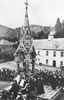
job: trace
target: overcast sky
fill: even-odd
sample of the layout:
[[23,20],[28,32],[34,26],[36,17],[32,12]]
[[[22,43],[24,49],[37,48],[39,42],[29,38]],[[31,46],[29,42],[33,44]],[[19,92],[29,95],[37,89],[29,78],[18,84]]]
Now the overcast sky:
[[[61,21],[64,19],[64,0],[28,0],[29,4],[29,9],[28,9],[30,24],[34,24],[43,25],[41,26],[47,25],[45,26],[49,25],[51,26],[55,24],[57,18],[59,17]],[[14,28],[22,26],[24,22],[25,9],[25,5],[24,4],[25,0],[0,0],[0,25],[4,25],[9,27]]]

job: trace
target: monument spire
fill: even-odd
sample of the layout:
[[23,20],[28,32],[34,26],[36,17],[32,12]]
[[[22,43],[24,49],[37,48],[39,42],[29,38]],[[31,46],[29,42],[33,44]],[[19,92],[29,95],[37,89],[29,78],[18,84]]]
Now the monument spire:
[[26,6],[26,12],[25,17],[28,17],[28,1],[26,0],[25,4]]
[[25,6],[26,11],[25,14],[24,26],[25,27],[29,28],[27,27],[29,27],[29,23],[28,12],[28,1],[26,0],[25,4],[26,8]]
[[35,57],[35,51],[32,41],[31,32],[29,23],[28,12],[28,4],[27,0],[26,0],[25,4],[26,8],[25,6],[26,9],[25,16],[24,24],[22,28],[23,36],[24,37],[20,38],[20,42],[18,47],[15,53],[17,60],[16,59],[17,64],[17,68],[18,68],[17,72],[20,73],[19,69],[20,69],[19,65],[20,67],[20,62],[22,62],[23,66],[24,73],[25,77],[25,79],[27,74],[29,78],[28,72],[29,74],[29,68],[31,65],[30,65],[32,61],[32,69],[33,75],[34,73],[34,69],[35,59],[34,61]]

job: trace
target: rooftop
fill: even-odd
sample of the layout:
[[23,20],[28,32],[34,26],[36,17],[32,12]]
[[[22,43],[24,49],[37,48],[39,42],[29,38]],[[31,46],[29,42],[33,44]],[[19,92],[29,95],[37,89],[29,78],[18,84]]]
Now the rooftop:
[[33,42],[35,49],[40,49],[40,50],[44,49],[48,49],[53,50],[53,49],[58,50],[64,50],[64,38],[57,38],[55,39],[49,40],[47,39],[35,40]]

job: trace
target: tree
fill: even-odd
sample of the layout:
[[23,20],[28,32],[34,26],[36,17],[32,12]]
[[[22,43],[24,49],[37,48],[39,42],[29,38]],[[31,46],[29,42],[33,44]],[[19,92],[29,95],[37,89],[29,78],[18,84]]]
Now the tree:
[[56,32],[60,32],[62,29],[62,25],[59,18],[57,18],[56,25],[55,26]]

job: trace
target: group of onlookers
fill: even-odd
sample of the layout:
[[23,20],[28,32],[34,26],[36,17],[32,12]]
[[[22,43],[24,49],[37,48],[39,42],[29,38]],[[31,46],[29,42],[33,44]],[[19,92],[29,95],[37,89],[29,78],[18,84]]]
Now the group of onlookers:
[[3,68],[1,69],[0,70],[0,81],[11,81],[15,78],[13,77],[16,77],[16,73],[15,70],[8,69],[4,68]]
[[55,72],[46,70],[37,70],[35,73],[34,77],[36,78],[39,77],[43,78],[43,84],[47,85],[51,85],[52,89],[56,89],[57,86],[64,86],[64,76],[61,75],[61,72],[60,72],[56,70]]
[[[24,76],[19,75],[18,74],[16,78],[14,78],[12,86],[10,90],[9,89],[9,94],[10,96],[11,92],[14,92],[14,97],[17,98],[18,97],[18,93],[20,90],[20,94],[28,94],[28,98],[34,97],[39,94],[44,94],[45,93],[44,86],[44,85],[48,85],[49,86],[50,85],[54,91],[56,88],[57,87],[64,86],[64,78],[61,74],[60,72],[56,71],[55,72],[46,70],[35,70],[34,75],[30,74],[32,75],[26,76],[26,80]],[[8,69],[8,73],[11,77],[11,75],[14,76],[13,75],[15,72],[16,71],[12,71],[13,73],[12,75],[10,69],[9,71]],[[9,76],[8,78],[10,78]],[[11,78],[13,79],[13,77]],[[4,73],[4,70],[3,71]]]

